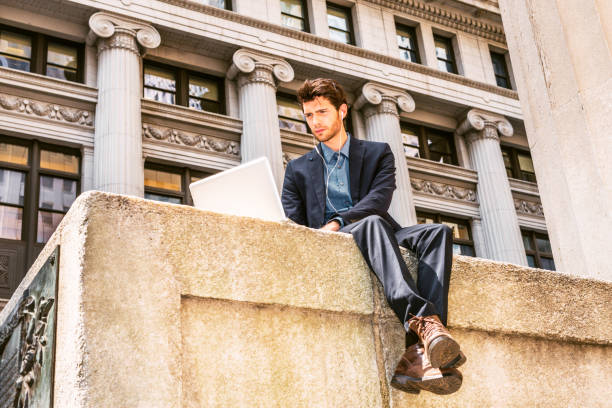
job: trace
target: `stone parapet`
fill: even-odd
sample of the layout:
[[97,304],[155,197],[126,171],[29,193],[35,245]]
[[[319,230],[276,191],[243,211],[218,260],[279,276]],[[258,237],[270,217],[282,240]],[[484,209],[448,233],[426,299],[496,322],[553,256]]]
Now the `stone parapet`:
[[404,348],[404,333],[350,235],[318,231],[291,224],[220,215],[193,208],[98,192],[87,192],[78,198],[0,316],[2,326],[43,263],[58,245],[60,250],[58,283],[55,363],[54,406],[69,408],[111,406],[131,407],[274,406],[292,407],[511,406],[603,406],[610,400],[612,324],[611,283],[474,258],[455,257],[450,293],[449,325],[468,357],[462,390],[445,398],[426,393],[415,396],[389,388],[389,379]]

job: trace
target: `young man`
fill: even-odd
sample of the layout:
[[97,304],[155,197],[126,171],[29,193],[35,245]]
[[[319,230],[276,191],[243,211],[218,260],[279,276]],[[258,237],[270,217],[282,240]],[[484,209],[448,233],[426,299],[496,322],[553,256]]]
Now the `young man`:
[[[330,79],[306,80],[298,92],[298,98],[311,131],[320,143],[311,151],[287,165],[282,194],[282,202],[286,215],[295,222],[309,227],[352,234],[366,261],[382,283],[387,301],[406,329],[408,346],[397,367],[392,382],[393,386],[406,392],[417,393],[424,389],[439,394],[449,394],[458,390],[462,381],[462,374],[456,369],[466,360],[459,346],[446,329],[447,300],[452,258],[452,230],[446,226],[435,224],[423,224],[402,228],[387,212],[396,186],[394,157],[388,144],[355,139],[346,134],[343,123],[348,107],[344,91],[338,83]],[[416,252],[418,259],[418,284],[413,281],[399,251],[399,244]]]

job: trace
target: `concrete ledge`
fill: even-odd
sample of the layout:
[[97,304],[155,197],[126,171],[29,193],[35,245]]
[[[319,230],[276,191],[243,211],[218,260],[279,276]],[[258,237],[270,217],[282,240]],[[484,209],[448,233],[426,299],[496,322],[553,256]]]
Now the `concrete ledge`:
[[473,258],[456,257],[451,281],[449,323],[468,356],[462,389],[452,396],[440,397],[426,393],[416,396],[400,393],[389,387],[389,379],[404,348],[404,331],[383,297],[379,283],[367,267],[350,235],[317,231],[299,226],[221,215],[180,206],[90,191],[78,198],[5,309],[0,314],[0,325],[50,251],[60,244],[60,260],[58,286],[54,405],[67,408],[109,406],[134,407],[268,406],[314,407],[325,406],[377,407],[420,406],[604,406],[610,401],[612,321],[610,306],[612,284]]

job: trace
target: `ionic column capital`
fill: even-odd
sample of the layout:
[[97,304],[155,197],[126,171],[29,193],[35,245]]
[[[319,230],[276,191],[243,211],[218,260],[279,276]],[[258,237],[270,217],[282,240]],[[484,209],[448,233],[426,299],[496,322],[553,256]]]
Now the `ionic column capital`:
[[99,51],[109,48],[123,48],[140,55],[138,44],[145,49],[153,49],[159,46],[161,42],[161,38],[159,32],[151,25],[134,19],[105,12],[97,12],[90,17],[89,21],[90,31],[87,38],[87,45],[93,45],[98,38],[104,41],[98,41]]
[[403,90],[385,85],[372,82],[368,82],[362,87],[361,92],[353,106],[357,110],[367,107],[364,113],[367,117],[377,113],[387,113],[399,116],[398,107],[401,111],[410,112],[415,111],[415,102],[411,95]]
[[459,136],[464,136],[468,145],[476,140],[489,138],[499,141],[499,134],[510,138],[513,134],[513,128],[509,121],[503,116],[477,109],[472,109],[468,111],[455,132]]
[[245,49],[240,49],[233,54],[232,63],[226,75],[228,79],[233,80],[240,74],[239,86],[241,87],[246,84],[256,82],[260,82],[275,87],[274,79],[284,82],[289,82],[293,80],[294,76],[294,70],[286,60],[251,50]]

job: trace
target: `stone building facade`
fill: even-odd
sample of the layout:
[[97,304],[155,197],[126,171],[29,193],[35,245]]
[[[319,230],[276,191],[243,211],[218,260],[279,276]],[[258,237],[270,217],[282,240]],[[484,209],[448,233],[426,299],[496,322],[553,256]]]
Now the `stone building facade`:
[[455,227],[455,252],[496,260],[549,269],[555,268],[504,33],[497,0],[420,1],[416,0],[31,0],[16,2],[0,0],[0,287],[0,298],[8,299],[78,193],[93,189],[191,205],[188,183],[259,156],[268,156],[280,187],[286,162],[314,147],[294,95],[305,78],[334,77],[348,91],[350,110],[345,126],[355,138],[388,142],[395,154],[398,186],[391,210],[400,223],[443,222]]

